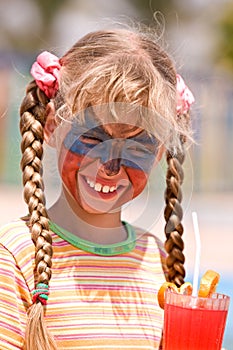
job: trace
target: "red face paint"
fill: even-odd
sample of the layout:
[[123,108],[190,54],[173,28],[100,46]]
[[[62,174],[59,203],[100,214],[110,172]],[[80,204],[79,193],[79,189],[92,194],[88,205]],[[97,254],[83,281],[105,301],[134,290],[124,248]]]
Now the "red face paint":
[[144,189],[147,183],[148,175],[149,174],[147,174],[141,170],[140,170],[133,168],[126,167],[125,169],[127,174],[128,175],[134,191],[133,194],[133,198],[137,197]]
[[[134,137],[130,137],[132,126],[128,126],[128,130],[123,137],[112,137],[102,129],[99,131],[95,129],[93,134],[91,129],[80,135],[78,126],[76,124],[74,131],[70,130],[65,138],[59,157],[59,169],[63,183],[66,189],[79,205],[86,210],[109,211],[121,206],[136,197],[142,192],[146,185],[150,169],[156,154],[157,144],[143,132],[139,129],[137,134],[134,127]],[[108,154],[111,154],[115,158],[108,158]],[[113,134],[117,130],[112,126]],[[121,148],[121,144],[126,145]],[[121,153],[124,158],[120,158]]]
[[77,178],[76,180],[78,169],[79,171],[79,163],[80,165],[82,161],[84,157],[84,156],[76,154],[75,154],[64,148],[64,146],[63,145],[59,158],[59,169],[63,183],[68,190],[69,192],[76,201],[78,200],[78,195]]
[[[69,193],[82,208],[84,207],[83,202],[85,202],[85,193],[80,193],[80,185],[78,182],[78,173],[87,175],[93,182],[102,184],[104,186],[112,188],[122,182],[117,175],[111,176],[105,175],[104,165],[101,165],[101,170],[95,169],[95,172],[90,165],[90,172],[88,169],[87,159],[84,160],[84,156],[75,154],[63,148],[61,152],[59,161],[62,180],[65,187]],[[124,191],[122,191],[121,198],[117,198],[114,205],[111,206],[111,209],[121,206],[139,195],[144,189],[147,183],[148,174],[140,170],[133,168],[122,166],[121,173],[124,172],[123,180],[125,185]],[[92,187],[91,191],[95,191],[94,195],[98,195],[99,200],[105,201],[106,197],[111,195],[111,193],[107,194],[101,192],[97,193]],[[85,171],[82,171],[82,167],[85,162]]]

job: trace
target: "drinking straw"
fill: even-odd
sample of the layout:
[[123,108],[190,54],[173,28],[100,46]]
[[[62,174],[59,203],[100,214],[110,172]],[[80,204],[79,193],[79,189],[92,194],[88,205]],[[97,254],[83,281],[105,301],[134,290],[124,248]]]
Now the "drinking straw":
[[192,216],[194,229],[196,246],[195,261],[194,269],[193,282],[193,289],[192,294],[193,296],[197,296],[198,292],[198,282],[200,267],[201,248],[201,244],[199,228],[197,216],[197,214],[196,212],[192,212]]

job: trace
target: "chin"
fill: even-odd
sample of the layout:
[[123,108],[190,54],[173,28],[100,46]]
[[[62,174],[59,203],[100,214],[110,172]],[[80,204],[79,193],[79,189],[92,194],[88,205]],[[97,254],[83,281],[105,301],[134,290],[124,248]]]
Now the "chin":
[[132,191],[129,190],[116,199],[112,200],[104,200],[103,198],[99,197],[99,199],[93,198],[95,199],[85,196],[85,198],[79,195],[79,200],[77,204],[86,212],[90,214],[105,214],[109,213],[118,212],[121,210],[122,206],[132,200]]

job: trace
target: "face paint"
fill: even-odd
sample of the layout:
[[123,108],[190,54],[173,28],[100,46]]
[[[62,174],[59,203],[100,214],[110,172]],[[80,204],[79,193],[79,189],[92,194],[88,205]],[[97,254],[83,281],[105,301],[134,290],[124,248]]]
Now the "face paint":
[[[80,203],[80,193],[77,174],[84,172],[86,176],[89,165],[98,162],[100,167],[104,170],[104,177],[99,175],[99,169],[90,169],[88,177],[83,177],[86,181],[96,183],[108,189],[110,180],[117,178],[119,183],[118,175],[123,168],[131,188],[130,197],[126,196],[124,200],[122,199],[121,205],[140,194],[144,188],[147,182],[148,175],[153,165],[158,149],[158,143],[156,139],[145,131],[139,131],[138,134],[128,138],[121,137],[117,138],[113,138],[105,131],[103,126],[99,125],[96,126],[96,122],[91,116],[86,115],[87,122],[83,125],[79,125],[77,121],[73,122],[71,128],[65,137],[60,155],[60,170],[63,182],[71,195]],[[99,196],[103,199],[108,196],[103,195],[100,189]],[[114,123],[110,125],[114,131]],[[105,185],[105,177],[109,178]]]
[[78,198],[78,191],[76,177],[77,172],[83,159],[83,156],[81,156],[72,152],[71,152],[62,146],[62,148],[60,154],[58,163],[59,165],[59,169],[61,176],[63,182],[65,186],[76,200],[77,202]]
[[124,166],[137,169],[149,173],[153,165],[158,149],[158,142],[154,137],[149,135],[144,131],[138,135],[135,136],[128,139],[123,139],[119,138],[113,139],[99,126],[87,131],[83,127],[79,127],[75,122],[64,141],[65,147],[73,153],[81,156],[87,156],[93,159],[100,159],[101,163],[105,164],[117,159],[118,161],[118,166]]

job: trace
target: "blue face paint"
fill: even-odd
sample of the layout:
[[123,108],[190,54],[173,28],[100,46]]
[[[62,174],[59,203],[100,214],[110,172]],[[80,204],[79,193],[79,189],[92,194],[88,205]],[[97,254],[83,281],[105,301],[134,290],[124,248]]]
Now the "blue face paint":
[[84,126],[75,121],[72,124],[71,130],[68,133],[64,141],[65,148],[76,155],[87,156],[93,159],[100,159],[101,163],[107,165],[108,168],[115,172],[119,171],[121,165],[123,166],[144,171],[145,173],[149,173],[153,165],[158,149],[158,142],[156,138],[144,131],[137,135],[129,138],[113,138],[105,131],[101,125],[96,125],[88,114],[86,117],[87,122]]

